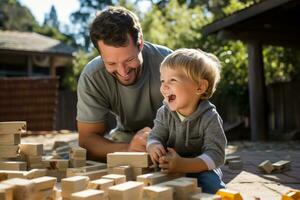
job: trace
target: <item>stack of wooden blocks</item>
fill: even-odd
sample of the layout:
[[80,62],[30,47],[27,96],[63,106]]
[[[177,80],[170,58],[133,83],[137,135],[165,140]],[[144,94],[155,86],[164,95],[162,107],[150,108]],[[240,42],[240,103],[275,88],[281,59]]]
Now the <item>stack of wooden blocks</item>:
[[22,161],[22,159],[19,153],[19,147],[21,135],[22,133],[26,133],[26,122],[22,121],[18,122],[0,122],[0,170],[17,170],[15,171],[23,170],[27,170],[27,166],[26,162]]
[[71,167],[75,168],[80,167],[84,167],[86,164],[86,156],[87,152],[86,149],[79,147],[72,147],[69,154],[70,166]]
[[27,162],[28,168],[29,169],[40,169],[44,168],[42,161],[43,149],[43,144],[37,143],[23,143],[19,145],[20,147],[20,153],[25,156]]

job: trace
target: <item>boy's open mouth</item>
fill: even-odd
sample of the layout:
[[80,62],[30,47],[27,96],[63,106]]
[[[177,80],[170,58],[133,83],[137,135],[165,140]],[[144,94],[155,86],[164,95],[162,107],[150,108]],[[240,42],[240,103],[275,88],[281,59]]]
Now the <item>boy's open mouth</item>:
[[173,102],[176,98],[176,95],[171,94],[167,96],[167,99],[169,103]]

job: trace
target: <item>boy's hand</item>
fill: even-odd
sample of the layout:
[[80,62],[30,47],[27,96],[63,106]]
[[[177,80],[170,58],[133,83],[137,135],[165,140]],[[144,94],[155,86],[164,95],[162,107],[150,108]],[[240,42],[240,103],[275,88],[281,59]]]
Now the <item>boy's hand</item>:
[[170,173],[181,172],[183,171],[182,166],[184,166],[183,160],[181,156],[178,155],[176,151],[172,148],[167,148],[168,151],[166,155],[161,157],[160,156],[159,162],[159,166],[162,170],[163,172]]
[[165,148],[159,143],[153,143],[155,144],[150,144],[148,148],[148,152],[152,161],[154,165],[155,167],[159,161],[159,158],[166,154]]

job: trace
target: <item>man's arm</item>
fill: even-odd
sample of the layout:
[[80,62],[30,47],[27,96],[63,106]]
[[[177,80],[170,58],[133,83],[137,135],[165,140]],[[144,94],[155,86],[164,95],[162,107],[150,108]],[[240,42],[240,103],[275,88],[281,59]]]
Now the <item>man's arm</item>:
[[87,149],[89,157],[94,160],[106,160],[106,156],[108,152],[109,153],[119,151],[128,151],[129,144],[123,143],[115,143],[105,138],[104,135],[107,127],[106,123],[88,123],[80,122],[78,121],[77,123],[79,135],[79,145],[84,148]]
[[138,131],[129,144],[127,143],[121,143],[113,142],[105,138],[104,136],[106,129],[106,123],[86,123],[77,121],[77,123],[79,134],[79,145],[84,148],[88,151],[89,158],[95,160],[99,160],[105,161],[107,153],[115,152],[119,151],[145,151],[147,138],[149,133],[151,129],[147,127]]

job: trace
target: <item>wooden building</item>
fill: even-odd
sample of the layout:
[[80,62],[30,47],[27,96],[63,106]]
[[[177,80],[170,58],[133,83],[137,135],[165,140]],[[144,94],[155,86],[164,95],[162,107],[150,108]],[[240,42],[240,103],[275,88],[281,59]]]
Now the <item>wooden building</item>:
[[28,126],[28,130],[35,131],[55,130],[57,112],[60,107],[58,103],[59,91],[59,72],[68,65],[70,66],[73,56],[74,49],[64,44],[59,41],[39,34],[31,32],[0,31],[0,121],[27,121]]

